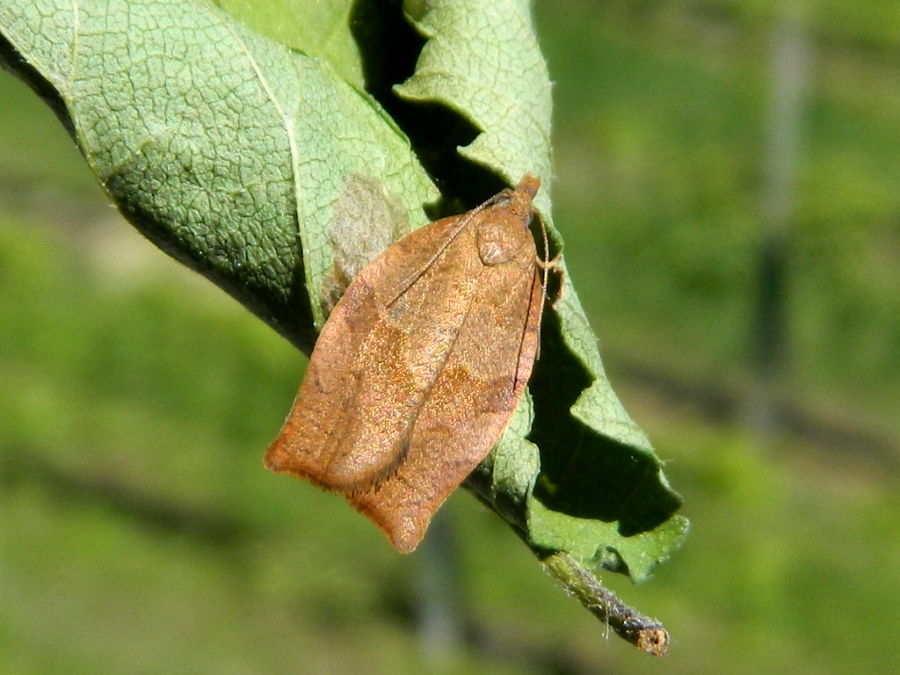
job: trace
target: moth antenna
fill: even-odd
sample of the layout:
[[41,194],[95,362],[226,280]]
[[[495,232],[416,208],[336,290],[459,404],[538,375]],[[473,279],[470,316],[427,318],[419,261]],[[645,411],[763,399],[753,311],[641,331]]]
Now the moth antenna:
[[547,229],[541,217],[541,228],[542,234],[544,255],[543,268],[543,286],[542,291],[545,298],[547,294],[549,275],[549,269],[552,265],[555,267],[558,256],[552,261],[549,258],[549,238],[547,233]]

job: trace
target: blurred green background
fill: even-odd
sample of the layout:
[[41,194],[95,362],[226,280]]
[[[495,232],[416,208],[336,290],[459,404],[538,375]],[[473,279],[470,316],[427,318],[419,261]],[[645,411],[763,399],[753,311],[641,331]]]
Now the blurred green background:
[[428,545],[408,557],[396,555],[379,532],[338,498],[262,469],[261,457],[289,408],[303,369],[303,357],[224,294],[153,248],[116,215],[53,115],[18,80],[0,76],[0,672],[393,673],[884,673],[900,671],[896,642],[900,593],[900,422],[900,16],[895,2],[809,2],[799,23],[754,0],[537,2],[536,21],[555,87],[555,218],[566,239],[571,274],[599,335],[610,376],[626,406],[655,442],[694,527],[685,547],[645,585],[610,574],[603,579],[627,601],[664,622],[675,638],[668,657],[655,661],[620,641],[552,583],[507,528],[462,490],[450,499]]

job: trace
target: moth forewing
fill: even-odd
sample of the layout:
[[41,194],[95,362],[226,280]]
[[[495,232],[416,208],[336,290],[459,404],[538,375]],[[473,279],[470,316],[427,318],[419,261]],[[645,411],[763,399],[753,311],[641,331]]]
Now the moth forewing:
[[527,174],[515,190],[506,190],[466,214],[439,220],[401,239],[370,264],[348,288],[324,326],[288,420],[266,455],[265,464],[275,471],[292,473],[324,488],[344,494],[354,507],[374,521],[402,553],[415,549],[436,510],[497,443],[521,397],[535,360],[544,294],[534,240],[528,228],[533,216],[532,201],[540,182]]

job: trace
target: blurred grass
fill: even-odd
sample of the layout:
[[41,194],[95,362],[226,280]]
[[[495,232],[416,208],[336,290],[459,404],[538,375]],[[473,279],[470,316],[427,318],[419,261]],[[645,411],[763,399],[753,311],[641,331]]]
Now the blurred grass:
[[[767,24],[715,12],[703,3],[663,3],[660,10],[643,3],[622,0],[601,5],[574,1],[536,6],[543,47],[556,78],[556,212],[565,229],[573,275],[609,351],[645,351],[665,362],[701,354],[706,366],[739,367],[748,360],[755,254],[759,243],[764,116],[767,99]],[[800,165],[797,214],[792,245],[790,385],[810,393],[827,388],[866,415],[872,407],[896,437],[900,433],[892,412],[900,392],[900,271],[896,213],[900,212],[899,68],[888,59],[854,43],[822,41],[816,53]]]
[[[156,251],[113,214],[53,116],[23,87],[4,74],[0,76],[0,401],[0,672],[431,672],[441,665],[422,653],[414,622],[424,555],[397,556],[375,529],[335,497],[262,469],[261,456],[290,406],[303,366],[303,358],[231,300]],[[474,639],[448,659],[445,673],[570,672],[768,673],[894,672],[900,664],[893,645],[900,584],[900,508],[896,476],[847,447],[828,452],[797,437],[761,444],[734,422],[716,425],[623,379],[619,391],[632,414],[654,438],[695,527],[684,550],[649,583],[635,588],[612,574],[603,579],[637,607],[664,620],[676,641],[663,664],[603,637],[605,629],[550,583],[512,534],[465,493],[454,495],[446,510],[458,561],[455,602]],[[765,19],[751,13],[705,12],[692,3],[568,2],[536,4],[540,33],[557,86],[555,215],[567,239],[567,259],[614,373],[620,358],[729,381],[746,370],[765,96]],[[900,265],[897,116],[900,67],[878,51],[827,31],[811,102],[792,275],[792,359],[785,385],[810,404],[895,434],[900,379]]]

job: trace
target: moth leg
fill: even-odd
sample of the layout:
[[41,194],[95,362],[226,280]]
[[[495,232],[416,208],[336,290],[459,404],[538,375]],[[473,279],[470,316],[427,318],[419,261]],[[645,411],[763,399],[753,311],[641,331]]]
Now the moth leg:
[[556,254],[551,260],[537,259],[537,264],[543,271],[543,288],[544,296],[549,299],[549,294],[548,289],[550,285],[549,280],[549,275],[551,272],[557,275],[554,286],[555,296],[550,303],[552,308],[556,310],[559,304],[564,299],[565,277],[565,272],[561,266],[562,256],[562,252]]

